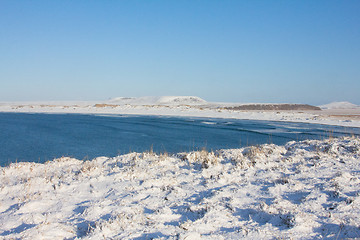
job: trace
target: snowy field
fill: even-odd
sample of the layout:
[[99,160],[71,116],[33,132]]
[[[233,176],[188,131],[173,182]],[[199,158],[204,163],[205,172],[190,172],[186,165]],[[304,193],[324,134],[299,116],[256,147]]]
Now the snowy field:
[[[151,152],[126,154],[112,158],[102,157],[87,161],[68,158],[59,158],[44,164],[34,163],[14,163],[7,167],[0,168],[0,239],[192,239],[335,239],[360,238],[360,138],[350,137],[345,138],[289,142],[284,147],[270,144],[209,152],[204,151],[183,153],[172,155],[165,154],[157,155]],[[148,98],[117,98],[101,103],[94,102],[64,103],[0,103],[0,112],[85,113],[116,114],[169,115],[306,122],[360,127],[359,106],[348,103],[334,103],[322,106],[323,111],[241,111],[225,109],[240,104],[210,103],[195,97],[174,97]]]
[[348,137],[340,139],[310,140],[299,142],[289,142],[286,146],[264,145],[213,152],[194,152],[179,154],[172,156],[150,153],[132,153],[112,158],[103,157],[84,162],[76,159],[61,158],[43,164],[31,163],[16,163],[0,169],[0,237],[7,239],[238,239],[329,239],[360,238],[360,139]]
[[[253,103],[224,103],[208,102],[198,97],[178,96],[167,96],[163,97],[116,98],[105,101],[95,101],[91,102],[87,101],[79,102],[4,102],[0,103],[0,112],[23,112],[46,113],[72,113],[95,114],[124,114],[147,115],[179,116],[194,117],[228,118],[258,120],[283,121],[312,123],[334,125],[352,127],[360,127],[360,106],[346,102],[336,102],[320,106],[321,110],[310,110],[306,108],[303,110],[276,110],[276,106],[280,106],[285,104]],[[274,110],[242,110],[235,110],[243,105],[250,106],[275,106]]]

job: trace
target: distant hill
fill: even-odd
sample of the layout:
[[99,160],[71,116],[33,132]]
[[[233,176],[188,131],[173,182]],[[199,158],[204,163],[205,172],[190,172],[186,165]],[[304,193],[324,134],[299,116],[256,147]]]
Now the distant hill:
[[243,104],[229,103],[222,103],[208,102],[203,99],[199,97],[193,96],[149,96],[145,97],[119,97],[111,99],[106,104],[119,105],[131,105],[135,106],[138,105],[142,106],[146,105],[150,105],[157,106],[155,105],[170,106],[179,106],[184,105],[197,106],[201,105],[203,107],[212,109],[217,108],[231,110],[255,110],[284,111],[288,111],[295,110],[299,111],[312,110],[321,110],[320,108],[315,106],[304,104],[291,104],[257,103],[247,103]]
[[130,97],[132,98],[124,97],[118,97],[112,99],[108,101],[113,104],[123,105],[127,104],[134,105],[195,105],[206,104],[208,103],[204,100],[198,97],[194,96],[161,96],[159,97]]
[[349,102],[343,101],[345,102],[334,102],[327,104],[319,106],[322,109],[353,109],[360,108],[360,106],[357,105]]

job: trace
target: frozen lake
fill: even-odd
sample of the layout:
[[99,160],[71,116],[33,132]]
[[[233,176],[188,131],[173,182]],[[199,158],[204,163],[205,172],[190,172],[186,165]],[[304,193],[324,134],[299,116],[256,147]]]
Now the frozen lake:
[[211,150],[227,148],[237,148],[250,145],[267,143],[282,144],[292,140],[319,139],[331,136],[360,135],[360,129],[301,123],[277,122],[248,120],[195,118],[150,116],[114,115],[49,114],[0,113],[0,165],[3,166],[16,161],[27,161],[42,162],[64,156],[69,156],[81,159],[90,159],[100,156],[106,156],[110,157],[134,151],[141,152],[152,149],[156,152],[167,152],[172,153],[196,150],[204,148]]

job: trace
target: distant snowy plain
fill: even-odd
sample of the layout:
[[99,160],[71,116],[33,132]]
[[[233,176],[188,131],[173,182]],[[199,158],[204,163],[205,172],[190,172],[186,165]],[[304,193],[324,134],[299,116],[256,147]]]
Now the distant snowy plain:
[[230,109],[245,105],[253,105],[274,106],[283,104],[272,104],[266,103],[260,104],[256,103],[224,103],[208,102],[198,97],[178,96],[166,96],[162,97],[150,97],[128,98],[123,97],[115,98],[106,101],[58,102],[6,102],[0,103],[0,112],[53,113],[72,113],[95,114],[123,114],[146,115],[180,116],[195,117],[225,118],[278,121],[299,122],[313,123],[354,127],[360,127],[360,106],[346,102],[337,102],[325,105],[319,106],[322,110],[320,111],[298,110],[277,110],[273,111],[265,110],[251,110],[247,111]]
[[[171,155],[148,152],[127,154],[111,158],[102,157],[87,161],[68,158],[59,158],[44,164],[34,163],[14,163],[7,167],[0,168],[0,238],[9,239],[331,239],[360,238],[360,139],[352,137],[287,142],[285,146],[269,144],[213,152],[199,151]],[[82,105],[60,104],[56,105],[30,104],[1,104],[1,111],[49,112],[116,113],[122,112],[135,113],[216,116],[240,118],[244,116],[257,119],[314,122],[342,125],[357,125],[356,114],[351,111],[351,119],[343,118],[344,110],[334,118],[315,113],[283,112],[248,112],[226,111],[210,107],[204,108],[204,103],[195,99],[196,104],[167,103],[175,99],[170,97],[165,105],[128,104],[120,105],[108,102],[97,106],[86,103]]]

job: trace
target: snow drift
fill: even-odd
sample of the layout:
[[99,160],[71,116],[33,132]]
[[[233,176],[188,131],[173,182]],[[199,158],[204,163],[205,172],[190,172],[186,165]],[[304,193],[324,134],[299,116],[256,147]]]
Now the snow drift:
[[298,142],[290,142],[284,146],[279,146],[270,144],[213,152],[202,151],[178,154],[173,156],[150,153],[133,153],[112,158],[101,157],[90,161],[84,161],[68,158],[61,158],[43,164],[31,163],[16,163],[0,169],[0,236],[9,239],[75,239],[221,239],[269,239],[280,238],[303,239],[333,239],[360,237],[360,138],[341,138],[341,139],[313,140]]

